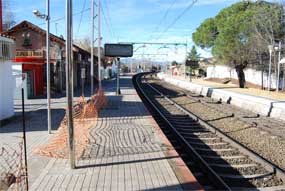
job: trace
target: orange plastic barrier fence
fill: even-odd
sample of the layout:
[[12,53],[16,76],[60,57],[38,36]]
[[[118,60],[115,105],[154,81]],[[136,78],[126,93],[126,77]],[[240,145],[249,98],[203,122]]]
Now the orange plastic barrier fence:
[[[89,133],[90,129],[96,125],[98,114],[101,109],[107,105],[107,100],[104,93],[104,89],[100,89],[95,95],[91,96],[91,100],[85,101],[84,97],[81,97],[78,103],[73,107],[74,119],[74,130],[75,152],[76,158],[79,158],[82,154],[84,150],[89,142]],[[68,149],[68,133],[66,117],[65,115],[55,136],[50,140],[48,144],[40,147],[35,150],[35,153],[39,154],[43,156],[51,157],[56,158],[69,158]]]

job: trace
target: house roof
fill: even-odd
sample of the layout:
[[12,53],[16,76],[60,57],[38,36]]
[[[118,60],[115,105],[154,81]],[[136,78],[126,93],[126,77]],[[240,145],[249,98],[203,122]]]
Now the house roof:
[[[19,31],[27,28],[36,32],[43,36],[47,35],[46,34],[46,31],[38,26],[33,24],[34,23],[29,22],[25,20],[24,20],[7,31],[6,31],[2,34],[12,36],[17,32]],[[65,44],[65,43],[64,39],[61,38],[54,35],[50,33],[50,40],[53,41],[63,44]]]
[[9,38],[7,39],[15,40],[15,38],[4,34],[0,34],[0,37]]
[[[34,24],[28,21],[24,20],[7,31],[1,34],[4,35],[13,36],[15,33],[19,31],[27,28],[31,30],[36,32],[44,37],[46,36],[46,30],[45,30]],[[50,34],[50,40],[61,44],[64,45],[65,45],[65,40],[62,38],[55,35],[51,33]],[[74,44],[73,43],[73,47],[77,50],[76,51],[82,52],[88,54],[90,54],[91,53],[87,51]],[[97,58],[96,55],[95,57]]]

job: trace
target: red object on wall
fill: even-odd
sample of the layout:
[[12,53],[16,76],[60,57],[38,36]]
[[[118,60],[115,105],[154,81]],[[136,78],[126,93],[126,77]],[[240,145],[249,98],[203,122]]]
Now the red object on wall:
[[12,60],[15,62],[26,62],[38,64],[41,64],[45,62],[45,59],[41,58],[26,57],[16,57],[16,58]]
[[43,95],[44,93],[44,78],[43,80],[44,69],[43,64],[39,63],[40,64],[23,64],[22,66],[23,72],[28,71],[32,71],[33,75],[34,90],[35,96]]

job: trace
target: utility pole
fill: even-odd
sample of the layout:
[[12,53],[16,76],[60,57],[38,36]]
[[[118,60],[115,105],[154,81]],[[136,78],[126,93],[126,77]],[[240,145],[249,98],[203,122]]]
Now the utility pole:
[[186,38],[185,51],[185,56],[184,69],[184,77],[186,80],[186,70],[187,72],[186,67],[187,56],[187,52],[188,44],[187,39]]
[[92,8],[91,19],[92,19],[91,22],[92,22],[91,27],[92,25],[91,34],[91,72],[90,70],[91,74],[91,97],[94,93],[94,66],[94,0],[92,0],[91,10]]
[[48,114],[47,112],[48,120],[48,133],[51,134],[51,103],[50,80],[50,41],[49,37],[50,29],[50,0],[46,0],[46,23],[47,27],[46,38],[46,61],[47,66],[46,70],[47,74],[47,98]]
[[68,138],[68,145],[70,164],[70,168],[74,170],[75,166],[74,137],[73,116],[73,112],[72,87],[73,89],[72,84],[73,78],[72,80],[73,66],[72,45],[72,0],[66,0],[66,83],[67,103],[67,110],[66,108],[67,118]]
[[98,8],[98,38],[97,36],[98,40],[98,79],[99,89],[101,89],[101,22],[100,18],[101,20],[100,11],[101,13],[100,6],[101,8],[100,0],[98,0],[98,6],[97,4]]

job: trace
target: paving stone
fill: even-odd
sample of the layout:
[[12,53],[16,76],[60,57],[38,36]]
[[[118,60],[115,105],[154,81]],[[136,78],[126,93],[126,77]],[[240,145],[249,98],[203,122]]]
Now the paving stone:
[[[114,96],[114,83],[110,82],[105,85],[110,105],[104,110],[101,113],[97,123],[90,131],[90,143],[82,156],[77,162],[77,169],[73,170],[69,169],[69,161],[64,159],[45,159],[46,161],[40,172],[36,175],[30,190],[109,190],[160,190],[165,190],[175,188],[175,190],[182,190],[178,180],[163,153],[165,150],[160,140],[154,131],[154,127],[151,124],[151,117],[132,86],[130,77],[121,79],[122,83],[125,87],[121,89],[122,96]],[[34,147],[45,142],[50,138],[46,131],[32,134],[31,135],[29,149],[29,155],[30,161],[39,159],[31,153]],[[40,125],[40,121],[34,123]],[[35,108],[30,110],[37,111]],[[56,118],[60,119],[60,115]]]

